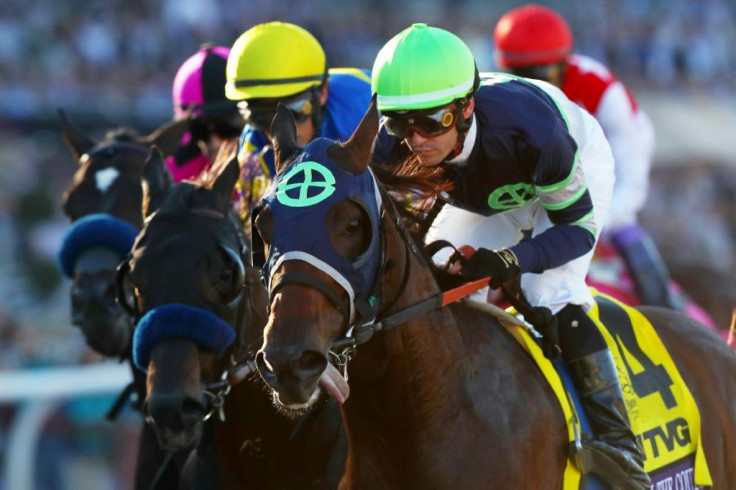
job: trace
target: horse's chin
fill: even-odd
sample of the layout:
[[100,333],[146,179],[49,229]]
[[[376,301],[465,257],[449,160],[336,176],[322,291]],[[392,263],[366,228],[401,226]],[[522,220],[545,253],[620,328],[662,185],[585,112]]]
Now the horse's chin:
[[124,355],[130,342],[132,334],[132,323],[127,315],[121,318],[120,316],[108,318],[106,322],[102,323],[84,323],[80,327],[87,343],[90,348],[106,357],[120,357]]
[[162,429],[154,425],[154,429],[160,448],[167,452],[176,452],[190,449],[198,445],[202,436],[202,424],[198,424],[181,431],[173,431],[166,429]]
[[313,408],[321,401],[325,399],[326,397],[320,388],[316,387],[307,401],[302,403],[294,402],[285,403],[283,400],[289,398],[283,397],[278,391],[274,390],[272,392],[272,397],[274,405],[278,410],[281,413],[291,418],[296,418],[301,416]]

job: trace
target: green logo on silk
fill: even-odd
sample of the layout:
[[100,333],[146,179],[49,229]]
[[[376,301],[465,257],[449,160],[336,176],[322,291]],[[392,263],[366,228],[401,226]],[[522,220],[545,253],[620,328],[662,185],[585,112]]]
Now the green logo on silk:
[[[335,191],[335,178],[331,171],[324,166],[314,161],[306,161],[298,165],[289,172],[278,185],[276,196],[281,204],[291,207],[308,207],[319,203],[330,197]],[[303,175],[299,182],[291,183],[292,178]]]
[[534,191],[534,186],[530,184],[520,183],[503,186],[498,188],[491,193],[488,198],[488,204],[491,209],[507,210],[520,207],[530,202],[536,198]]

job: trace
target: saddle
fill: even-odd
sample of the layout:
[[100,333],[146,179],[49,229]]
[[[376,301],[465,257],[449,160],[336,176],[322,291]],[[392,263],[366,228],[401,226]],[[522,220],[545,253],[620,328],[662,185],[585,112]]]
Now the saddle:
[[[644,468],[650,476],[654,488],[675,488],[675,484],[706,486],[712,485],[711,477],[700,441],[700,414],[693,397],[661,340],[649,321],[638,311],[592,288],[596,304],[589,314],[600,330],[615,359],[628,410],[632,428],[645,455]],[[580,451],[583,442],[591,438],[591,430],[566,367],[558,357],[548,358],[550,339],[545,339],[534,323],[546,320],[542,309],[534,308],[531,312],[532,323],[515,306],[503,311],[495,305],[466,300],[466,305],[494,314],[533,359],[544,375],[557,397],[567,424],[571,452],[565,472],[563,489],[604,488],[584,474],[590,455]],[[510,295],[511,300],[526,312],[528,304]],[[539,325],[542,330],[550,326]]]

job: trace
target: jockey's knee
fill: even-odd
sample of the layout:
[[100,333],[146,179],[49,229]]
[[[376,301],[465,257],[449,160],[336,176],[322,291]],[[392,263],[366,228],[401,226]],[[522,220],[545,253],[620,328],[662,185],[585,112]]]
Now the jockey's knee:
[[563,357],[566,362],[578,359],[599,351],[607,349],[607,345],[602,335],[593,321],[587,314],[581,305],[569,304],[556,314],[559,332],[559,339]]

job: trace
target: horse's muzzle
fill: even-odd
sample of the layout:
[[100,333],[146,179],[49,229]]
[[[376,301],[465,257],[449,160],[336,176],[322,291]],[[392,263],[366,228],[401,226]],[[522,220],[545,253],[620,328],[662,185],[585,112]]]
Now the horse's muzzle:
[[327,365],[327,357],[318,352],[307,350],[301,351],[281,349],[272,351],[266,348],[258,352],[256,359],[258,369],[263,379],[276,393],[279,403],[288,408],[305,408],[317,399],[318,383],[320,376],[324,371]]
[[147,421],[151,423],[162,447],[169,451],[176,451],[194,446],[198,443],[201,437],[206,408],[203,402],[192,397],[179,393],[156,394],[150,397],[147,404]]

